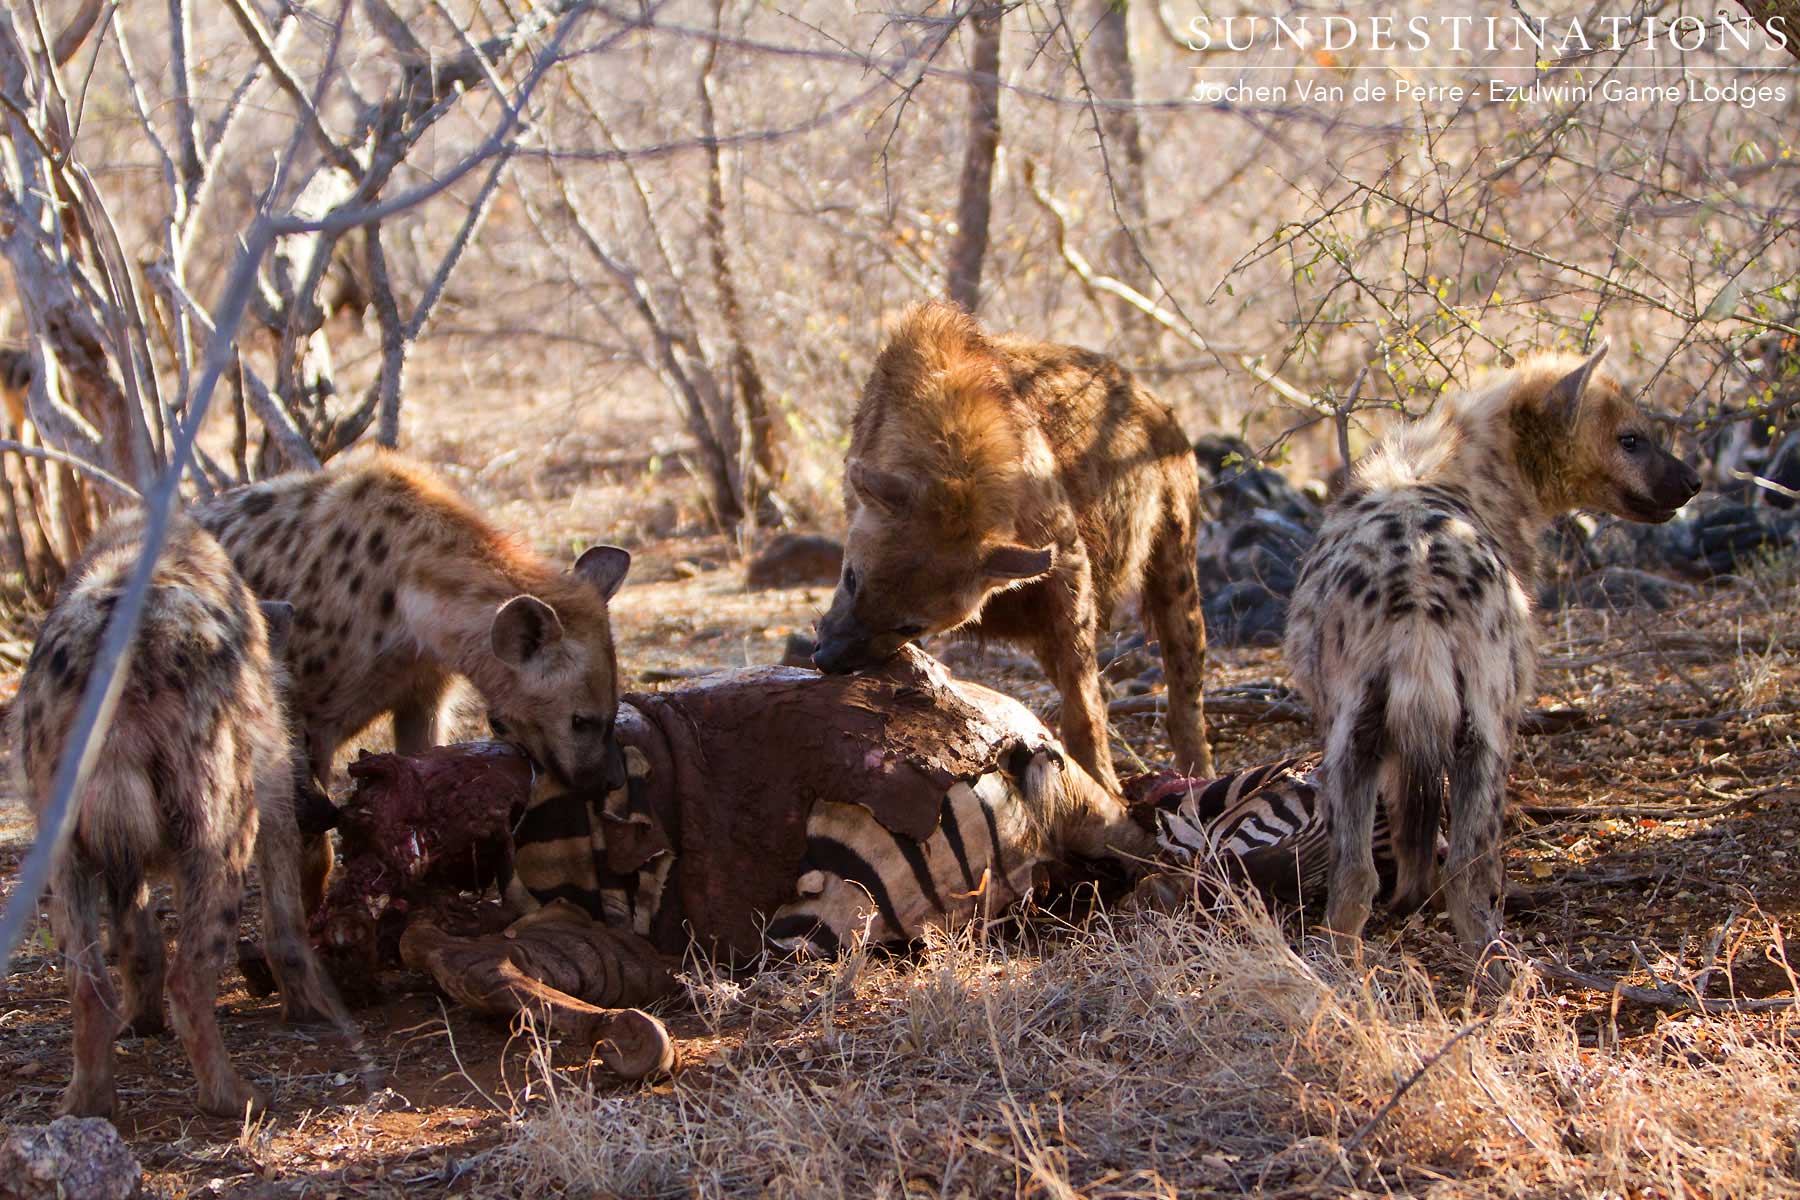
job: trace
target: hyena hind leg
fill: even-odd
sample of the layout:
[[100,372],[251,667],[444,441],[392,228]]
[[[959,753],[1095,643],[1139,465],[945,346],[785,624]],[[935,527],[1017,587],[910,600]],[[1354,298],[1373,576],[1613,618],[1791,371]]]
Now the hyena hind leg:
[[1329,823],[1331,848],[1326,921],[1340,955],[1354,956],[1380,884],[1373,852],[1373,833],[1387,740],[1385,726],[1388,695],[1385,680],[1376,680],[1358,700],[1355,708],[1345,710],[1328,734],[1328,745],[1322,765],[1323,796]]
[[166,1031],[163,1004],[166,960],[162,930],[149,905],[150,894],[147,884],[140,878],[134,881],[110,881],[111,904],[118,947],[118,963],[123,982],[122,1035],[139,1037],[160,1035]]
[[1211,778],[1214,769],[1205,726],[1203,680],[1206,651],[1206,633],[1197,583],[1195,542],[1191,522],[1184,522],[1181,527],[1165,527],[1157,542],[1146,575],[1143,607],[1160,642],[1167,689],[1167,728],[1178,771]]
[[211,1115],[236,1119],[260,1113],[267,1108],[266,1097],[242,1078],[231,1063],[220,1034],[215,1011],[220,973],[229,951],[234,948],[249,853],[233,849],[225,862],[199,853],[190,855],[179,870],[176,890],[180,924],[168,989],[173,1023],[196,1076],[199,1109]]
[[69,985],[72,1022],[72,1078],[55,1107],[59,1115],[111,1118],[115,1107],[113,1040],[119,1028],[119,1001],[103,958],[100,942],[100,866],[67,856],[59,864],[52,881],[50,916]]
[[[1506,755],[1503,746],[1472,732],[1458,743],[1450,775],[1451,818],[1450,851],[1445,873],[1446,904],[1461,943],[1473,954],[1480,955],[1503,936],[1500,904],[1504,893],[1504,872],[1500,846],[1505,793]],[[1490,971],[1499,979],[1505,970],[1496,962]]]

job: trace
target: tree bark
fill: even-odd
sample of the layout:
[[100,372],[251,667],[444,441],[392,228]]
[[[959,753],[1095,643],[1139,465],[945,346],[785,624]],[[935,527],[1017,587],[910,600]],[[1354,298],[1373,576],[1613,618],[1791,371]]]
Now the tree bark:
[[978,311],[982,270],[988,247],[992,204],[991,185],[1001,135],[1000,112],[1000,65],[1001,11],[997,8],[972,17],[973,38],[968,126],[957,213],[958,226],[947,274],[947,292],[950,299],[972,313]]
[[1800,0],[1740,0],[1740,7],[1767,29],[1772,37],[1781,42],[1790,54],[1800,60]]
[[740,472],[746,508],[767,525],[778,513],[772,496],[785,471],[779,426],[769,405],[767,388],[746,334],[740,298],[727,252],[721,154],[717,138],[714,78],[724,0],[715,3],[714,38],[710,41],[697,86],[707,162],[707,202],[705,222],[721,316],[731,344],[729,367],[732,386],[742,418],[744,468]]
[[1147,216],[1143,145],[1137,112],[1130,105],[1135,102],[1135,79],[1129,44],[1128,0],[1086,0],[1091,13],[1091,31],[1080,60],[1095,108],[1095,121],[1109,187],[1122,224],[1105,240],[1101,262],[1104,272],[1144,291],[1143,266],[1132,240]]

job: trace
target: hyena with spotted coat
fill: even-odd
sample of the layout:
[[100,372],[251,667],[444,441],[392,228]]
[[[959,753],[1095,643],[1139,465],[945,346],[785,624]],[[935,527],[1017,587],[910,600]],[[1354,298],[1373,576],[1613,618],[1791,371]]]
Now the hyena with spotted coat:
[[1074,759],[1116,792],[1096,647],[1118,604],[1135,592],[1162,648],[1168,691],[1168,729],[1179,769],[1211,774],[1200,690],[1206,643],[1195,572],[1200,480],[1192,450],[1173,412],[1116,363],[1097,353],[1018,336],[986,336],[970,315],[934,301],[910,308],[879,354],[855,416],[844,482],[849,526],[840,585],[820,628],[815,663],[826,672],[854,671],[879,663],[915,639],[954,629],[1022,644],[1034,653],[1062,694],[1061,737]]
[[1700,489],[1696,472],[1659,446],[1650,421],[1614,379],[1597,371],[1605,345],[1589,358],[1551,354],[1531,359],[1394,433],[1357,467],[1350,486],[1332,507],[1302,567],[1291,609],[1285,649],[1298,686],[1313,709],[1324,744],[1323,783],[1332,844],[1327,925],[1343,940],[1360,936],[1378,885],[1370,839],[1377,804],[1389,804],[1398,874],[1393,906],[1406,911],[1424,902],[1435,888],[1437,832],[1447,777],[1450,821],[1445,896],[1458,936],[1477,953],[1501,935],[1498,905],[1504,882],[1498,842],[1515,724],[1531,691],[1537,650],[1531,608],[1539,540],[1555,515],[1578,509],[1602,510],[1639,522],[1665,522]]
[[[199,522],[215,534],[258,595],[286,599],[295,609],[289,648],[293,710],[318,781],[328,785],[337,747],[382,714],[392,714],[395,751],[419,753],[437,741],[440,708],[453,674],[468,678],[496,718],[541,767],[571,785],[623,782],[623,766],[612,734],[617,705],[617,667],[607,604],[627,574],[631,556],[615,546],[591,546],[565,573],[496,530],[437,477],[396,455],[351,459],[322,472],[289,475],[224,493],[198,510]],[[308,846],[308,903],[316,905],[330,861],[321,837]]]
[[[160,927],[149,907],[148,877],[163,874],[174,882],[180,925],[176,953],[166,981],[174,1023],[197,1078],[200,1109],[237,1118],[265,1101],[230,1065],[213,1014],[219,973],[236,940],[246,873],[253,851],[261,874],[264,933],[288,1020],[349,1024],[305,937],[292,798],[294,759],[280,697],[280,670],[271,652],[291,612],[284,604],[259,605],[212,536],[178,516],[159,561],[108,730],[74,808],[70,837],[54,861],[49,911],[69,978],[74,1034],[74,1076],[59,1104],[65,1114],[110,1117],[115,1104],[112,1040],[123,1028],[141,1036],[163,1030],[164,948]],[[109,617],[138,558],[142,519],[133,512],[114,519],[97,534],[39,633],[13,708],[13,739],[29,805],[40,820],[51,795],[53,778]],[[116,996],[100,950],[100,906],[104,900],[112,911],[124,996]]]

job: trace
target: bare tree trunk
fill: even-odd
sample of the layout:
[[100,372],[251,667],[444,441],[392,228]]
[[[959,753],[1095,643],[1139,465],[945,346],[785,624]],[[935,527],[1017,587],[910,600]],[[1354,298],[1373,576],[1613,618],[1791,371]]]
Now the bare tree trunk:
[[992,176],[1000,142],[1000,61],[1001,11],[997,7],[972,18],[973,41],[968,129],[957,213],[958,226],[947,273],[947,292],[950,299],[972,313],[978,311],[982,269],[989,242]]
[[714,37],[709,43],[698,85],[702,132],[707,158],[707,203],[705,221],[721,314],[731,345],[729,368],[732,387],[742,412],[745,467],[741,472],[745,505],[764,524],[779,524],[774,490],[785,472],[778,424],[770,410],[767,389],[745,331],[741,303],[726,250],[725,205],[713,86],[724,0],[717,0],[714,13]]
[[1129,41],[1128,0],[1086,0],[1091,14],[1091,30],[1080,58],[1082,72],[1095,106],[1096,126],[1108,184],[1122,225],[1105,240],[1100,266],[1105,273],[1143,290],[1143,266],[1132,240],[1147,216],[1143,145],[1137,112],[1131,106],[1135,101],[1135,80]]
[[1800,0],[1740,0],[1740,6],[1767,29],[1773,37],[1780,39],[1789,53],[1800,59]]

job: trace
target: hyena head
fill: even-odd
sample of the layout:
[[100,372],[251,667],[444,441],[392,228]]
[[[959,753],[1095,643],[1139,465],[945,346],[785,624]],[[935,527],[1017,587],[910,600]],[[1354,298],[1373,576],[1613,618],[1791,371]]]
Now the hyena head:
[[1031,436],[1003,357],[967,315],[949,305],[929,304],[912,308],[878,356],[856,417],[859,430],[846,465],[845,496],[849,522],[841,581],[829,611],[819,625],[815,663],[826,672],[841,673],[878,664],[911,640],[968,624],[995,591],[1020,585],[1047,574],[1054,566],[1055,547],[1020,538],[1018,516],[1055,470],[1047,448]]
[[961,518],[959,500],[941,480],[925,481],[854,459],[847,464],[846,483],[853,500],[853,514],[846,540],[842,574],[829,610],[818,625],[814,662],[823,672],[839,674],[876,666],[915,639],[954,629],[974,620],[993,593],[1041,578],[1054,567],[1055,547],[1022,545],[1006,525],[989,529]]
[[594,546],[580,555],[570,576],[550,580],[539,595],[519,595],[504,603],[495,614],[490,631],[492,650],[511,675],[503,687],[489,690],[490,721],[497,733],[522,747],[537,765],[569,788],[601,783],[609,790],[625,784],[624,763],[613,731],[618,705],[618,673],[607,604],[626,577],[631,555],[616,546]]
[[1611,375],[1597,371],[1609,348],[1604,344],[1589,357],[1551,356],[1530,361],[1520,368],[1513,396],[1512,416],[1520,468],[1552,511],[1587,509],[1604,511],[1636,522],[1663,523],[1700,491],[1700,475],[1663,447],[1650,418]]

